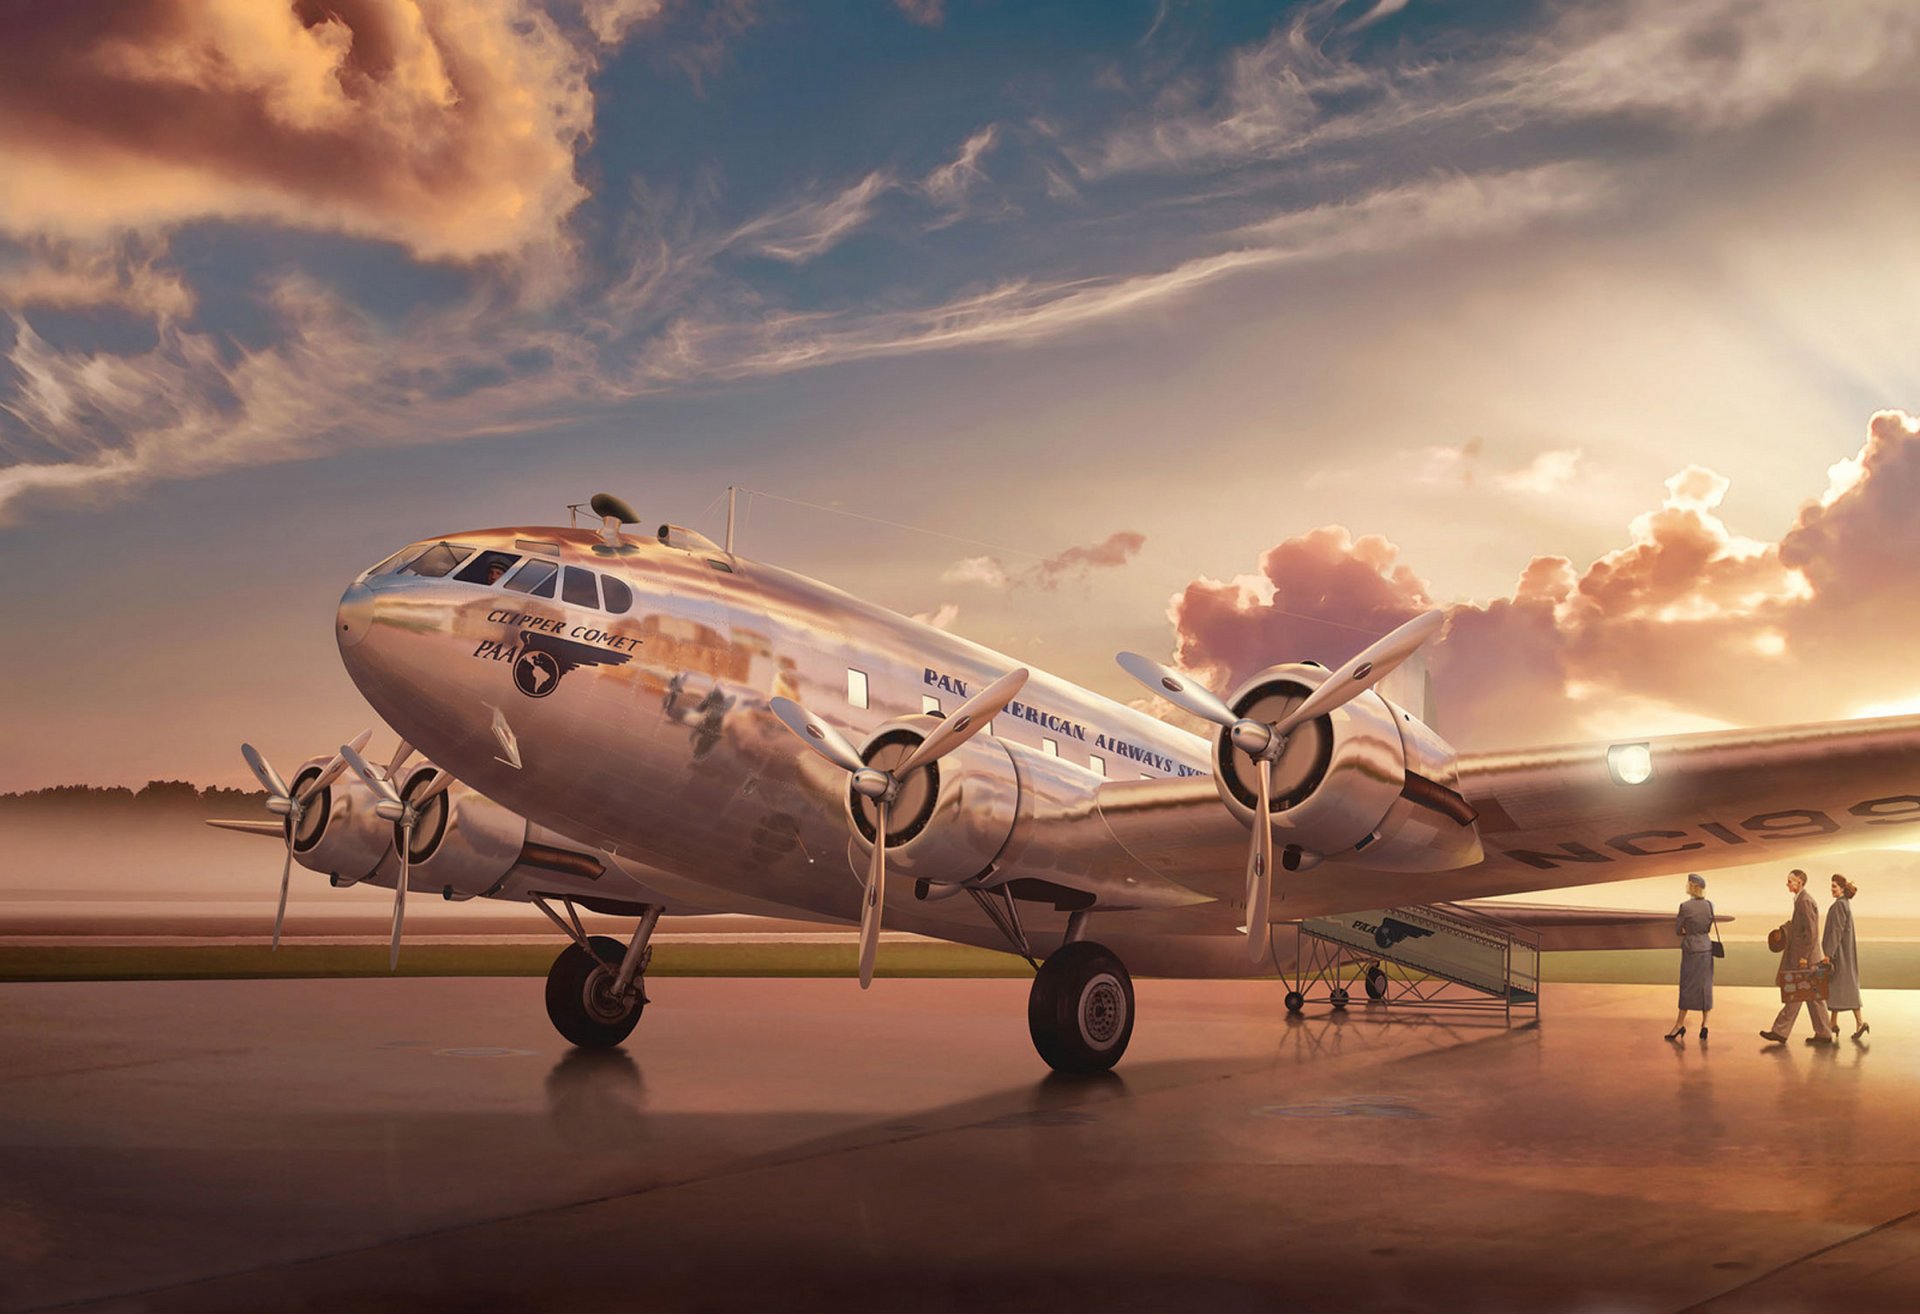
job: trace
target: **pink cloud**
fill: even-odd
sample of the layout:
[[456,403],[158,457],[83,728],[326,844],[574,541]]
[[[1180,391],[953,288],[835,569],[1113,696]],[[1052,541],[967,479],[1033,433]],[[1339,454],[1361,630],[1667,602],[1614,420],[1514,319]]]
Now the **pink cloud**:
[[[1462,746],[1517,745],[1617,733],[1623,713],[1661,720],[1658,708],[1729,723],[1756,724],[1849,715],[1864,703],[1912,698],[1920,688],[1907,622],[1920,600],[1920,435],[1920,420],[1892,410],[1873,417],[1867,442],[1824,498],[1807,502],[1779,541],[1756,541],[1733,532],[1721,515],[1732,482],[1712,471],[1692,466],[1669,479],[1662,506],[1633,519],[1626,543],[1580,568],[1564,557],[1539,556],[1527,565],[1509,596],[1449,606],[1449,628],[1428,650],[1445,728]],[[1222,688],[1277,662],[1311,657],[1331,665],[1433,603],[1432,590],[1385,539],[1331,526],[1285,541],[1262,556],[1258,573],[1228,581],[1197,579],[1171,601],[1176,660]]]
[[592,128],[591,62],[541,8],[521,0],[304,0],[276,5],[255,0],[72,0],[58,5],[12,6],[0,20],[0,148],[7,156],[8,185],[0,191],[0,231],[89,242],[206,218],[250,218],[392,240],[425,257],[467,260],[557,243],[561,221],[587,194],[574,175],[574,153]]

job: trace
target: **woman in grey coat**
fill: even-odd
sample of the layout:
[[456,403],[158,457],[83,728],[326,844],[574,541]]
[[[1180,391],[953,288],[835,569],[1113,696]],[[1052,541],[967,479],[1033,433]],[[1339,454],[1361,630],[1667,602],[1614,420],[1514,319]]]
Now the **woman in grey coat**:
[[1714,923],[1713,906],[1704,896],[1706,885],[1701,875],[1691,874],[1687,880],[1688,897],[1679,907],[1676,923],[1676,935],[1680,938],[1682,951],[1679,984],[1679,1010],[1673,1027],[1665,1037],[1671,1042],[1684,1038],[1688,1011],[1697,1011],[1701,1014],[1699,1036],[1703,1041],[1708,1035],[1707,1017],[1713,1006],[1713,961],[1711,933]]
[[1828,991],[1828,1008],[1835,1017],[1842,1011],[1852,1011],[1857,1026],[1851,1036],[1857,1040],[1871,1030],[1864,1020],[1861,1004],[1855,931],[1851,910],[1851,901],[1857,892],[1857,886],[1842,875],[1834,874],[1831,885],[1834,901],[1827,913],[1821,948],[1833,966]]

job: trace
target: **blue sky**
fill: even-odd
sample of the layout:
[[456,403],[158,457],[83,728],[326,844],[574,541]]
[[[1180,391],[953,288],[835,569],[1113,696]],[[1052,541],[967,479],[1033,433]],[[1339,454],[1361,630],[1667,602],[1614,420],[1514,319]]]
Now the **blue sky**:
[[[600,487],[623,493],[648,516],[696,522],[730,482],[1000,545],[994,549],[756,501],[743,546],[1119,694],[1115,647],[1215,657],[1168,606],[1197,582],[1247,580],[1247,607],[1273,605],[1262,555],[1328,524],[1388,539],[1436,602],[1502,604],[1537,557],[1566,557],[1576,573],[1660,539],[1665,480],[1698,465],[1732,481],[1702,517],[1714,562],[1772,550],[1833,487],[1828,469],[1859,455],[1876,411],[1914,408],[1920,289],[1915,120],[1920,9],[1888,0],[1568,0],[1562,3],[806,4],[656,0],[359,0],[327,6],[149,0],[0,14],[0,546],[0,603],[63,654],[13,683],[0,787],[171,774],[238,781],[233,744],[247,733],[324,747],[365,720],[325,636],[344,579],[403,541],[465,525],[549,520]],[[1713,622],[1720,639],[1808,665],[1853,633],[1778,614],[1802,586],[1784,574],[1724,596],[1699,569],[1691,593],[1613,620],[1654,627]],[[1645,649],[1597,643],[1554,653],[1560,694],[1613,689],[1654,727],[1770,720],[1758,673],[1741,699],[1636,678]],[[1017,565],[1138,533],[1140,548],[1044,590]],[[1855,672],[1856,704],[1898,703],[1920,693],[1889,655]],[[1362,629],[1391,619],[1302,584],[1293,603]],[[1274,661],[1335,637],[1278,629]],[[1540,713],[1538,737],[1602,728]],[[959,562],[997,554],[1001,580]],[[1804,716],[1852,710],[1824,695]]]

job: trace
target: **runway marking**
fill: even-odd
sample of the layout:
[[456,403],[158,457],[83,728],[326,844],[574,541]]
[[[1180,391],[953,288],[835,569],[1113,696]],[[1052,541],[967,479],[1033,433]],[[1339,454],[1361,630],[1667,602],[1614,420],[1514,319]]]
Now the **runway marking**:
[[1810,1261],[1920,1218],[1920,1207],[1857,1233],[1839,1239],[1799,1256],[1704,1300],[1678,1310],[1675,1314],[1694,1314],[1711,1309],[1729,1297],[1765,1282]]

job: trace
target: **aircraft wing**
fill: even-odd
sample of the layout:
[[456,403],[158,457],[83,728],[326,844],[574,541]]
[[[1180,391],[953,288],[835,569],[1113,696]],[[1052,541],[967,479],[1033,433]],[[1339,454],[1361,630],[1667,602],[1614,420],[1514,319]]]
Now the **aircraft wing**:
[[[1903,717],[1460,755],[1458,789],[1475,811],[1486,858],[1474,866],[1438,873],[1369,872],[1358,854],[1336,855],[1312,871],[1276,874],[1273,915],[1277,921],[1369,908],[1466,900],[1758,863],[1803,865],[1817,855],[1920,842],[1920,717]],[[1098,790],[1098,810],[1117,841],[1158,877],[1220,902],[1226,915],[1243,897],[1249,833],[1222,805],[1211,777],[1107,783]],[[1643,745],[1650,774],[1629,784],[1609,766],[1609,749]]]
[[[1678,945],[1675,912],[1609,909],[1500,901],[1477,901],[1437,905],[1442,912],[1459,907],[1529,933],[1543,951],[1609,950],[1620,949],[1675,949]],[[1717,914],[1715,923],[1731,923],[1735,918]]]

